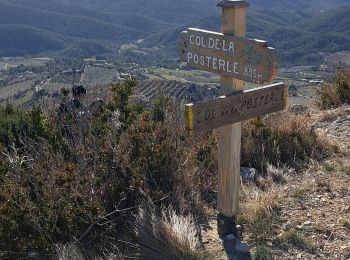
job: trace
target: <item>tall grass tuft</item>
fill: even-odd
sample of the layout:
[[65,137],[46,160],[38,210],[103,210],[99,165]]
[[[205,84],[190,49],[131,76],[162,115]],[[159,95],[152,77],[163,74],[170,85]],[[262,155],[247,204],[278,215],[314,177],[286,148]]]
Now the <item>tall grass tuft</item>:
[[165,259],[174,260],[182,259],[186,260],[193,259],[204,259],[198,252],[199,242],[195,225],[193,219],[190,215],[186,217],[178,215],[174,210],[170,209],[163,210],[159,216],[154,209],[146,208],[148,209],[141,209],[136,219],[136,223],[135,228],[140,249],[139,252],[139,259],[145,259],[161,260]]

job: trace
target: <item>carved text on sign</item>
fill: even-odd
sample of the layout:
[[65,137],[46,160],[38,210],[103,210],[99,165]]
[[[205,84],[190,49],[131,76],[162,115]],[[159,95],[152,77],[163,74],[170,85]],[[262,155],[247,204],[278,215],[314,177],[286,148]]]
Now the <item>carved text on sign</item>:
[[226,76],[250,82],[257,83],[269,82],[276,78],[277,74],[277,57],[274,49],[267,46],[266,42],[257,40],[253,40],[235,36],[226,35],[219,33],[190,28],[186,31],[182,32],[178,41],[178,47],[180,54],[180,59],[185,62],[190,66],[197,69],[204,70]]
[[227,125],[232,124],[256,117],[265,115],[269,113],[276,112],[282,110],[286,107],[288,90],[284,83],[279,83],[264,87],[250,90],[230,96],[222,97],[210,102],[186,105],[186,111],[187,127],[189,130],[202,131],[210,130]]

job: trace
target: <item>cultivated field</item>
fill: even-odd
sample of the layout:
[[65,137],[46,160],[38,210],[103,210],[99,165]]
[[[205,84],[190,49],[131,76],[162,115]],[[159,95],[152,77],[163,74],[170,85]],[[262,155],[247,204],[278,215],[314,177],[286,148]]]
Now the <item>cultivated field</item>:
[[217,89],[209,87],[199,86],[193,83],[186,83],[178,81],[158,80],[148,80],[139,82],[136,91],[136,96],[141,99],[147,101],[151,100],[155,98],[160,94],[164,94],[177,100],[185,100],[190,102],[201,101],[211,99],[217,95]]
[[11,68],[16,67],[22,64],[27,67],[37,67],[44,66],[47,62],[52,60],[52,59],[44,57],[42,58],[25,58],[17,59],[3,60],[0,59],[0,70],[7,69]]
[[88,86],[103,85],[118,81],[120,78],[118,70],[113,68],[93,67],[86,67],[84,73],[81,84],[82,83],[84,86]]

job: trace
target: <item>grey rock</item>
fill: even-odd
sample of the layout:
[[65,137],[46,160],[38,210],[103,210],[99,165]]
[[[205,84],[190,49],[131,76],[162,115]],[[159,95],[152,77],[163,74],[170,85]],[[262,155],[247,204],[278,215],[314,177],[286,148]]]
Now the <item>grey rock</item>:
[[298,104],[294,104],[289,106],[289,110],[293,113],[298,114],[304,113],[308,110],[308,106]]
[[295,227],[299,230],[302,230],[304,227],[304,225],[299,225]]
[[285,223],[287,224],[284,224],[283,228],[286,230],[288,230],[292,228],[292,225],[289,223]]
[[241,167],[240,171],[241,177],[243,182],[247,183],[254,182],[255,179],[257,175],[257,170],[253,168],[243,167]]
[[305,227],[310,226],[313,224],[309,221],[306,221],[304,224]]
[[332,196],[334,197],[338,197],[340,195],[336,192],[332,192]]

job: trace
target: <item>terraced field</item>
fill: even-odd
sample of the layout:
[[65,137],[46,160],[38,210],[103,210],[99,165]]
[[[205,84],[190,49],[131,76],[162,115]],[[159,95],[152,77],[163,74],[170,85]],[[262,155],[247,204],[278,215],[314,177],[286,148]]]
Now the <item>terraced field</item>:
[[14,59],[6,60],[0,59],[0,70],[4,69],[15,68],[21,65],[23,65],[26,67],[38,67],[46,65],[49,61],[52,61],[52,59],[44,57],[42,58],[30,58]]
[[184,100],[188,102],[196,102],[211,99],[216,96],[217,96],[218,92],[216,88],[201,86],[191,83],[182,82],[178,81],[158,80],[148,80],[139,82],[136,92],[136,96],[140,99],[145,101],[149,101],[157,97],[161,93],[165,95],[173,98],[177,100]]
[[179,70],[159,68],[158,68],[151,70],[152,74],[153,74],[167,80],[174,80],[188,82],[194,82],[202,85],[205,84],[211,84],[215,85],[219,84],[219,76],[215,74],[207,72],[196,70]]
[[118,81],[120,78],[118,70],[113,68],[93,67],[86,67],[84,73],[81,84],[87,87],[98,85],[105,85],[114,82]]
[[7,99],[11,100],[18,99],[26,95],[26,92],[30,91],[33,89],[33,85],[35,81],[34,79],[31,79],[9,85],[8,86],[0,87],[0,104],[5,102]]
[[82,73],[81,71],[80,71],[73,74],[72,72],[63,72],[56,75],[52,78],[51,77],[50,83],[56,84],[54,83],[63,84],[72,84],[73,80],[74,80],[75,83],[78,83],[80,80]]
[[336,53],[326,57],[325,59],[327,63],[333,64],[337,64],[342,63],[348,65],[350,65],[350,52],[339,52],[337,53]]

